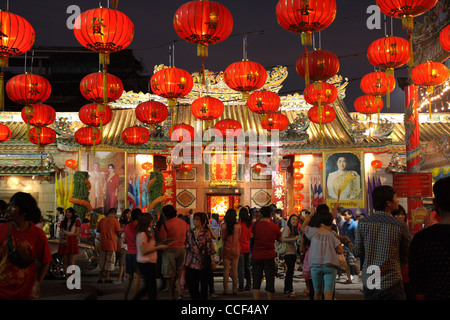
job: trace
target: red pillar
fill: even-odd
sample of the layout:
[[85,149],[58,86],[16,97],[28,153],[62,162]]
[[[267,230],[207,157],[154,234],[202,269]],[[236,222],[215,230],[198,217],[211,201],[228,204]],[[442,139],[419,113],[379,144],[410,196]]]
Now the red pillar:
[[[420,173],[420,150],[419,127],[418,102],[419,100],[418,87],[414,85],[410,85],[405,87],[405,130],[406,155],[407,165],[407,173]],[[410,222],[411,220],[411,212],[417,208],[423,206],[422,198],[407,198],[408,206],[408,216]],[[420,225],[410,225],[410,231],[413,233],[420,231],[421,227]]]

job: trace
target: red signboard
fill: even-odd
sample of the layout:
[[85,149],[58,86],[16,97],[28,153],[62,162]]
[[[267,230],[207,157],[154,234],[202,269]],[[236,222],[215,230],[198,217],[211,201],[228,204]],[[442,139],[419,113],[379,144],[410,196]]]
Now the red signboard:
[[279,209],[283,210],[283,217],[287,219],[287,200],[286,177],[286,171],[280,171],[275,173],[272,180],[272,203],[274,203],[277,207],[277,209]]
[[396,174],[393,175],[393,187],[397,193],[397,197],[419,198],[420,197],[432,197],[432,176],[431,172],[427,173],[418,173]]
[[173,205],[176,209],[176,171],[162,171],[163,177],[164,177],[163,186],[163,195],[167,196],[165,202],[164,200],[164,205]]

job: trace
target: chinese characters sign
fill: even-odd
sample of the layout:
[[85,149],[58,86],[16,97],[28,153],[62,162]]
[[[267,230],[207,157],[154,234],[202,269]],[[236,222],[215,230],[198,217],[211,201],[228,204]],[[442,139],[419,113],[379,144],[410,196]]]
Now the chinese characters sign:
[[278,209],[284,210],[283,211],[283,217],[287,217],[287,202],[286,179],[286,171],[282,171],[275,173],[274,177],[272,181],[272,203],[276,205]]
[[164,205],[172,205],[176,208],[176,171],[162,171],[163,177],[164,177],[163,186],[163,193],[166,197],[165,202],[164,200]]

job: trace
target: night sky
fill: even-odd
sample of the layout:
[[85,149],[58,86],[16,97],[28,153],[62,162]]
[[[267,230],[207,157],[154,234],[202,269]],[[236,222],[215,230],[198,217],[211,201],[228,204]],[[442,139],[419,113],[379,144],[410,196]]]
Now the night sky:
[[[305,86],[304,81],[295,71],[296,60],[304,51],[299,34],[288,32],[277,23],[275,10],[277,1],[257,0],[232,0],[230,1],[218,1],[229,9],[235,21],[231,36],[223,42],[210,46],[209,55],[205,62],[205,68],[215,72],[225,70],[227,66],[242,59],[242,46],[243,34],[248,33],[248,59],[263,64],[266,69],[279,65],[287,66],[290,73],[279,94],[302,92]],[[173,27],[172,22],[174,14],[179,7],[188,1],[170,0],[166,1],[120,0],[118,9],[127,15],[135,24],[135,37],[129,48],[134,50],[134,55],[144,63],[146,75],[152,75],[154,66],[160,64],[169,65],[169,55],[168,44],[175,40],[175,66],[193,72],[199,71],[202,62],[196,54],[196,45],[180,40]],[[366,54],[369,44],[385,35],[383,15],[381,29],[368,30],[366,24],[370,14],[366,13],[368,7],[375,4],[375,0],[337,0],[337,16],[331,26],[321,32],[321,48],[333,52],[338,56],[340,63],[339,74],[348,79],[347,96],[344,100],[350,112],[354,110],[353,103],[356,98],[364,94],[360,88],[360,80],[365,74],[375,71],[368,61]],[[22,16],[31,23],[36,33],[35,46],[62,46],[81,47],[71,30],[66,25],[73,12],[66,13],[69,6],[78,5],[82,12],[99,6],[100,1],[84,0],[34,1],[29,0],[11,0],[9,6],[11,12]],[[391,96],[391,107],[388,112],[404,112],[403,91],[397,86]],[[400,20],[394,19],[394,35],[406,38],[406,32],[402,29]],[[396,71],[396,76],[406,76],[406,69]],[[390,18],[388,18],[388,33],[390,33]],[[1,9],[7,9],[4,3]],[[316,48],[319,42],[316,36]],[[106,7],[107,1],[101,2]],[[124,88],[128,91],[134,88]]]

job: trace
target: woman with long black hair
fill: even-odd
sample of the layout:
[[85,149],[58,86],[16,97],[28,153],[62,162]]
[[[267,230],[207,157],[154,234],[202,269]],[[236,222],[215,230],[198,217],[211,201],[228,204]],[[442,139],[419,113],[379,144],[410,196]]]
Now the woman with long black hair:
[[[239,223],[241,227],[240,244],[240,254],[238,264],[238,282],[239,284],[238,291],[251,291],[251,268],[250,264],[251,256],[250,247],[251,229],[252,223],[251,218],[249,212],[247,208],[241,208],[239,212]],[[246,283],[244,288],[244,278]]]
[[222,257],[224,266],[223,279],[223,293],[224,295],[228,294],[228,280],[231,270],[232,285],[233,295],[237,295],[238,277],[237,271],[240,252],[240,245],[241,225],[237,223],[237,215],[235,209],[228,209],[224,218],[224,222],[221,227],[221,232],[223,245],[222,252]]
[[66,272],[68,265],[75,265],[75,255],[79,253],[78,244],[78,238],[80,235],[81,226],[81,222],[77,215],[75,210],[71,207],[66,209],[64,220],[61,222],[60,231],[60,238],[61,238],[58,250],[58,253],[63,256],[64,272],[66,279],[68,276]]
[[286,248],[284,256],[284,259],[287,267],[284,285],[284,293],[289,295],[289,297],[295,297],[295,293],[293,289],[293,280],[295,265],[297,258],[297,241],[300,237],[298,227],[298,215],[292,214],[289,218],[287,223],[287,227],[285,227],[282,234],[283,240],[286,244]]

